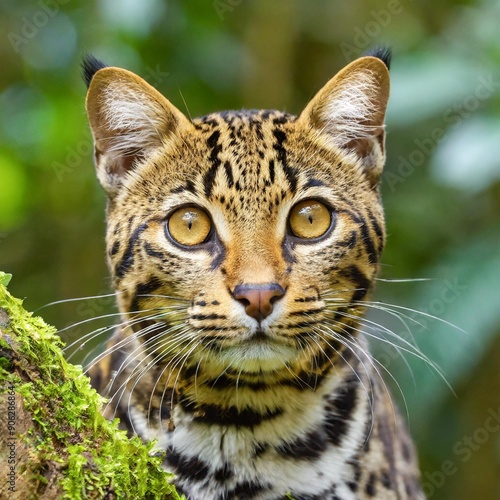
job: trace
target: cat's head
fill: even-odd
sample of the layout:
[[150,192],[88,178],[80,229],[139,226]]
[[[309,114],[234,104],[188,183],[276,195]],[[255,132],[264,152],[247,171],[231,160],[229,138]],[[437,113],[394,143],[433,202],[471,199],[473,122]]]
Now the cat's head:
[[107,243],[109,263],[121,311],[130,321],[131,328],[151,352],[190,357],[198,363],[204,356],[215,366],[246,372],[267,372],[310,363],[320,369],[320,358],[330,359],[357,335],[357,319],[375,278],[384,241],[384,225],[378,185],[384,162],[384,118],[389,92],[388,61],[382,57],[368,56],[355,60],[336,75],[316,94],[298,117],[275,111],[246,111],[214,113],[191,121],[143,79],[124,69],[106,67],[91,57],[83,63],[88,85],[87,110],[95,142],[95,158],[98,177],[108,196]]

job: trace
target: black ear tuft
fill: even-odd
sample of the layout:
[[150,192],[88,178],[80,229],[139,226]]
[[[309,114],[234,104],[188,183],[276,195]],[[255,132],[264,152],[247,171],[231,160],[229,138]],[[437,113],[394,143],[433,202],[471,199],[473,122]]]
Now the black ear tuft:
[[390,66],[392,57],[392,49],[388,46],[380,46],[372,49],[365,53],[366,56],[372,56],[381,59],[389,70]]
[[95,57],[91,54],[86,54],[83,58],[81,63],[82,71],[82,76],[88,88],[89,87],[93,77],[96,72],[101,69],[107,67],[107,65]]

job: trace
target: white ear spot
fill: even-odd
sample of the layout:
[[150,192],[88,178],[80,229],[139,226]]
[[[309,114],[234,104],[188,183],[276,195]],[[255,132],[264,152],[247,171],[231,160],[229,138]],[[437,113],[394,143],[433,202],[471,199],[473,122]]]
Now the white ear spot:
[[312,131],[313,135],[325,146],[336,150],[340,149],[349,154],[354,163],[367,175],[372,185],[377,183],[385,161],[384,150],[384,121],[389,93],[389,75],[386,65],[378,58],[369,56],[358,59],[343,69],[324,86],[309,103],[299,117],[297,123]]
[[97,176],[110,197],[114,197],[121,187],[128,174],[134,171],[142,160],[164,145],[168,137],[177,134],[178,130],[192,127],[191,122],[153,87],[135,74],[119,68],[105,67],[97,71],[91,80],[87,96],[87,110],[95,144]]
[[384,127],[384,123],[376,123],[376,110],[380,104],[373,97],[377,95],[376,80],[366,74],[362,74],[353,82],[342,82],[331,94],[323,107],[319,109],[319,119],[323,126],[323,131],[329,134],[333,142],[340,147],[344,147],[353,140],[368,138],[378,135]]
[[144,94],[121,88],[116,89],[111,84],[105,91],[103,96],[104,106],[104,116],[110,136],[102,138],[110,141],[108,151],[117,154],[128,154],[132,151],[148,151],[161,145],[166,132],[165,128],[166,112],[159,104],[152,101]]

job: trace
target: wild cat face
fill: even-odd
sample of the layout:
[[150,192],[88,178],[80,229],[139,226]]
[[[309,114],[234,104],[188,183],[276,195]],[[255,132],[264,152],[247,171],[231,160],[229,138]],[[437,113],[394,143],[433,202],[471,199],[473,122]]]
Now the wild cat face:
[[130,334],[142,340],[144,346],[166,364],[173,356],[211,365],[218,370],[230,369],[247,373],[274,371],[308,363],[329,362],[356,334],[357,318],[375,277],[384,240],[383,216],[377,185],[384,161],[384,118],[388,95],[388,71],[383,61],[375,57],[361,57],[342,70],[310,102],[298,118],[278,111],[249,111],[216,113],[191,121],[147,83],[127,70],[100,67],[92,60],[86,66],[90,86],[86,104],[95,141],[97,174],[108,195],[108,257],[120,308],[130,322]]

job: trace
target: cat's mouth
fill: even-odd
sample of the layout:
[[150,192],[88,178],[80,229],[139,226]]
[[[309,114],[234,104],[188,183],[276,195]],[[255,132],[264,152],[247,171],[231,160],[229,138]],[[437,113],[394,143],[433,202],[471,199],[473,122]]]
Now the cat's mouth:
[[259,328],[258,328],[250,335],[251,336],[245,340],[248,340],[246,341],[259,343],[260,342],[266,342],[273,341],[269,334],[266,333],[263,329]]
[[262,329],[258,328],[248,333],[242,338],[223,347],[218,353],[224,364],[231,366],[232,368],[248,372],[260,372],[271,371],[282,368],[287,364],[293,361],[297,356],[297,350],[295,345],[288,339],[281,338],[271,334]]

